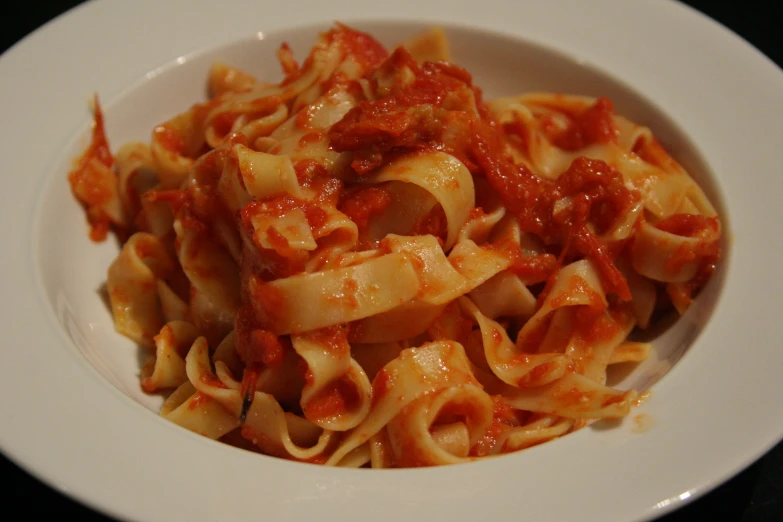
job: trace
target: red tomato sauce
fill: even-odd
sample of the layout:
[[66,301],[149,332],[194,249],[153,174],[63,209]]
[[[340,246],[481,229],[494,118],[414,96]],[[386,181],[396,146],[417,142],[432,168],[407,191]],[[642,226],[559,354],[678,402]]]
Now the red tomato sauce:
[[526,255],[523,253],[520,245],[511,241],[500,241],[483,246],[500,253],[511,262],[509,271],[517,275],[525,280],[527,284],[533,284],[545,281],[550,277],[557,268],[557,259],[553,254],[547,253],[536,255]]
[[654,225],[657,229],[676,235],[687,237],[716,236],[719,230],[719,223],[718,218],[699,215],[687,214],[674,214],[663,219]]
[[356,385],[346,378],[341,378],[328,385],[313,398],[307,404],[303,405],[303,411],[306,417],[311,420],[317,419],[322,420],[333,419],[357,409],[361,401]]
[[307,340],[318,343],[322,346],[332,355],[340,357],[344,356],[350,353],[350,346],[348,342],[348,333],[349,329],[348,325],[336,325],[323,328],[307,333]]
[[593,309],[586,307],[580,307],[575,316],[575,330],[585,344],[589,346],[610,340],[621,332],[621,325],[618,321],[623,321],[622,313],[614,310],[609,314]]
[[614,122],[614,111],[612,101],[603,97],[597,100],[594,105],[575,117],[570,127],[554,138],[554,144],[563,149],[571,151],[577,150],[593,144],[598,144],[616,142],[618,132]]
[[[181,207],[190,211],[206,224],[211,224],[218,219],[223,219],[227,223],[234,223],[235,217],[218,195],[218,186],[226,161],[235,161],[235,157],[230,152],[230,147],[214,150],[199,158],[191,170],[192,182],[187,185],[187,199]],[[226,137],[227,145],[248,144],[243,134],[233,133]],[[240,185],[244,181],[239,177]],[[180,210],[176,209],[179,215]]]
[[325,167],[313,159],[306,158],[297,160],[294,164],[294,169],[299,183],[303,186],[309,186],[313,179],[322,178],[332,178]]
[[657,229],[679,236],[699,239],[696,243],[690,242],[682,244],[667,261],[665,267],[670,273],[677,273],[688,263],[699,259],[699,268],[697,274],[688,282],[677,285],[675,295],[682,307],[687,306],[692,295],[704,285],[714,271],[720,256],[719,238],[720,234],[720,223],[717,217],[708,217],[700,215],[684,214],[673,214],[655,224]]
[[[392,87],[389,96],[373,101],[362,102],[329,130],[332,149],[339,151],[353,151],[356,156],[351,166],[360,174],[370,172],[402,150],[443,150],[454,155],[486,177],[505,205],[519,220],[523,231],[539,234],[547,243],[563,244],[570,237],[571,257],[585,256],[594,260],[599,267],[608,291],[617,293],[622,299],[630,300],[630,292],[623,276],[615,266],[610,251],[585,227],[588,220],[594,222],[601,233],[641,197],[625,187],[621,174],[601,161],[579,158],[554,182],[539,178],[523,166],[516,165],[506,156],[501,126],[486,118],[482,120],[459,107],[459,93],[472,91],[471,76],[457,66],[429,63],[419,68],[405,50],[397,49],[387,62],[410,69],[415,79],[410,83]],[[575,119],[572,141],[604,143],[616,139],[611,102],[602,99]],[[571,208],[556,220],[552,215],[553,203],[567,197],[573,201]]]
[[[296,62],[287,44],[283,44],[277,54],[279,60],[286,76],[281,85],[288,85],[301,78],[304,73],[312,68],[315,59],[314,54],[333,44],[337,45],[345,58],[353,61],[360,67],[359,76],[362,76],[380,64],[388,55],[386,49],[375,39],[370,35],[338,23],[337,27],[321,35],[321,41],[316,45],[300,67]],[[321,85],[324,92],[328,90],[331,84],[347,80],[342,73],[337,73],[327,80],[326,85]]]
[[310,158],[297,160],[294,167],[298,182],[304,188],[308,188],[315,192],[315,201],[320,204],[330,206],[337,206],[343,194],[344,182],[340,179],[331,175],[325,167],[316,161]]
[[216,134],[221,137],[225,137],[230,133],[235,122],[239,116],[239,113],[229,112],[222,112],[210,120]]
[[[311,121],[313,117],[313,112],[317,106],[313,105],[309,105],[298,112],[295,118],[295,124],[298,129],[304,130],[308,130],[312,129],[311,125]],[[303,145],[302,140],[311,133],[307,133],[300,141],[300,145]]]
[[469,455],[473,457],[481,457],[502,452],[502,446],[498,447],[505,438],[506,434],[510,429],[521,425],[517,412],[499,396],[493,396],[493,416],[492,423],[481,439],[471,448]]
[[382,214],[393,202],[392,196],[381,186],[371,186],[344,193],[338,209],[352,220],[356,224],[359,229],[360,233],[367,229],[370,219],[374,216]]
[[178,189],[171,189],[169,190],[152,190],[148,191],[144,194],[144,198],[149,202],[162,201],[168,203],[173,213],[177,214],[182,207],[190,200],[186,191]]
[[275,368],[282,365],[287,353],[291,350],[290,341],[280,337],[260,327],[254,308],[246,304],[238,309],[235,319],[234,330],[236,351],[239,356],[246,364],[243,374],[240,393],[243,398],[251,397],[256,389],[257,382],[264,367]]
[[311,131],[302,136],[299,141],[299,146],[306,146],[312,143],[315,143],[319,141],[323,138],[323,134],[321,132]]
[[[330,146],[337,151],[354,151],[355,156],[352,166],[357,173],[364,174],[373,170],[385,162],[387,155],[394,153],[396,149],[419,150],[435,150],[449,135],[456,142],[440,147],[459,156],[460,148],[469,139],[468,124],[473,116],[457,111],[451,114],[443,105],[458,99],[453,94],[463,91],[472,92],[469,74],[459,67],[442,63],[427,62],[421,68],[404,48],[398,48],[389,59],[391,63],[406,67],[413,72],[415,79],[410,85],[400,86],[398,91],[378,100],[363,102],[349,111],[342,120],[329,129]],[[465,132],[453,132],[455,128],[463,128]],[[446,133],[448,127],[452,132]]]
[[338,23],[338,28],[332,31],[334,39],[339,42],[344,51],[346,56],[349,56],[360,65],[363,69],[368,70],[377,66],[388,57],[388,51],[373,37],[368,34]]
[[312,202],[299,199],[289,195],[278,195],[265,199],[252,201],[243,208],[240,213],[240,217],[244,224],[252,227],[251,218],[255,216],[267,216],[273,218],[281,218],[292,210],[299,209],[303,211],[310,227],[315,232],[324,225],[328,216],[321,206]]
[[260,277],[254,275],[249,278],[256,282],[254,292],[249,291],[254,286],[248,283],[244,293],[252,305],[260,325],[265,329],[275,332],[281,318],[286,316],[290,305],[284,295],[272,285],[263,282]]
[[106,181],[103,173],[98,171],[93,161],[107,168],[112,168],[114,160],[106,137],[102,110],[97,95],[94,99],[94,108],[91,141],[88,147],[80,157],[76,160],[74,168],[69,172],[68,177],[72,192],[77,199],[85,206],[90,227],[90,238],[97,242],[105,240],[111,224],[111,220],[102,207],[110,202],[114,189],[105,185]]
[[242,360],[247,363],[261,363],[268,367],[279,367],[283,362],[287,350],[289,350],[288,342],[271,332],[260,327],[253,307],[249,305],[243,305],[237,312],[235,320],[235,340],[237,353]]
[[177,130],[166,124],[162,124],[154,128],[153,133],[153,139],[165,149],[170,152],[177,155],[184,156],[186,144],[184,139]]
[[442,247],[443,241],[447,238],[448,232],[448,221],[445,212],[440,204],[436,204],[432,209],[415,223],[412,233],[414,235],[431,235],[438,239]]
[[472,207],[469,212],[467,222],[485,217],[488,214],[480,207]]
[[255,228],[253,224],[253,218],[265,218],[274,219],[282,217],[292,210],[299,209],[303,211],[314,236],[319,237],[318,231],[326,222],[329,217],[318,203],[299,199],[288,195],[281,195],[262,200],[251,201],[239,213],[240,229],[261,255],[252,257],[261,264],[254,269],[271,278],[285,277],[304,271],[308,252],[291,248],[283,235],[273,227],[269,227],[266,231],[268,240],[271,244],[271,249],[266,248],[255,239]]
[[328,296],[327,301],[331,304],[352,309],[356,309],[359,305],[357,297],[358,288],[358,283],[354,279],[346,278],[343,283],[342,291],[335,295]]

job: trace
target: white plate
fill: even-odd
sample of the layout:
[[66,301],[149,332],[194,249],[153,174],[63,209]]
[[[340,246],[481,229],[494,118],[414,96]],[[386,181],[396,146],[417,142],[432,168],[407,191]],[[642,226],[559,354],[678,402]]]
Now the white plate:
[[[86,4],[32,35],[0,58],[0,129],[4,176],[0,177],[2,240],[6,253],[0,278],[4,359],[0,369],[0,447],[8,456],[56,488],[116,517],[138,520],[333,520],[419,520],[439,515],[455,521],[520,516],[535,520],[638,520],[658,516],[717,485],[769,449],[783,436],[783,352],[776,342],[781,315],[783,244],[775,226],[783,221],[779,147],[783,140],[783,73],[759,53],[720,26],[675,3],[614,0],[502,1],[399,0],[375,5],[344,0],[277,3],[246,0],[194,3],[187,0],[98,1]],[[115,147],[127,139],[146,139],[152,125],[186,106],[201,93],[200,83],[210,60],[219,54],[259,72],[272,71],[274,46],[281,33],[303,51],[314,36],[313,31],[284,31],[336,20],[348,22],[389,20],[438,22],[452,28],[456,55],[492,94],[537,87],[612,96],[621,112],[651,126],[703,183],[722,209],[730,247],[720,273],[686,318],[658,344],[659,357],[623,379],[623,384],[653,387],[653,397],[636,412],[649,415],[653,426],[640,434],[630,419],[619,425],[585,429],[554,442],[500,458],[449,468],[383,471],[335,470],[258,456],[198,437],[150,413],[155,404],[138,391],[136,354],[132,344],[117,335],[97,292],[116,247],[109,243],[97,246],[87,241],[83,217],[65,182],[69,159],[83,146],[89,123],[86,100],[96,90],[105,104],[109,138]],[[392,22],[359,26],[376,29],[387,42],[416,27]],[[687,354],[659,382],[668,362],[675,362],[689,343]]]

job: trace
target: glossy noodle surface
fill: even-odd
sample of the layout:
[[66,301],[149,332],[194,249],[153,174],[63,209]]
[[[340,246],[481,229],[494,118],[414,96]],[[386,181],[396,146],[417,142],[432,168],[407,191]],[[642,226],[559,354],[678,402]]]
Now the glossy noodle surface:
[[627,416],[638,394],[606,385],[607,366],[644,360],[652,347],[628,339],[668,312],[683,313],[709,279],[720,257],[721,221],[703,191],[645,127],[616,114],[610,99],[536,92],[486,101],[468,71],[451,62],[445,33],[436,28],[394,49],[386,49],[371,36],[340,24],[321,35],[301,64],[285,44],[276,52],[285,78],[277,84],[217,62],[207,78],[210,98],[152,128],[148,141],[127,143],[112,153],[96,98],[92,142],[68,174],[73,194],[85,209],[91,237],[98,242],[114,231],[124,246],[108,270],[107,286],[117,331],[149,349],[139,385],[147,392],[167,394],[160,416],[204,436],[272,456],[326,465],[382,468],[452,464],[520,450],[568,434],[593,420]]

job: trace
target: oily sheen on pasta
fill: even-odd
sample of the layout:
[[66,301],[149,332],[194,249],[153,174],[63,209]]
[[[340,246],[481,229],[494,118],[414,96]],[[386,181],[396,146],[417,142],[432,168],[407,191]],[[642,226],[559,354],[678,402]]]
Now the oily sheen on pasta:
[[652,346],[629,339],[668,311],[683,312],[708,280],[719,258],[720,220],[702,190],[645,128],[616,114],[609,99],[546,93],[527,93],[486,101],[466,70],[449,62],[448,42],[437,28],[389,52],[369,35],[339,24],[319,36],[301,65],[284,44],[277,53],[285,78],[277,84],[217,62],[208,76],[209,98],[153,128],[149,142],[127,143],[113,153],[105,137],[102,112],[96,99],[92,142],[68,175],[74,195],[84,206],[94,241],[114,230],[124,246],[108,270],[107,286],[117,331],[149,349],[149,363],[141,369],[140,386],[149,393],[166,393],[160,416],[201,435],[272,456],[334,466],[383,468],[451,464],[516,451],[568,434],[593,420],[627,416],[638,394],[606,386],[608,365],[644,360]]

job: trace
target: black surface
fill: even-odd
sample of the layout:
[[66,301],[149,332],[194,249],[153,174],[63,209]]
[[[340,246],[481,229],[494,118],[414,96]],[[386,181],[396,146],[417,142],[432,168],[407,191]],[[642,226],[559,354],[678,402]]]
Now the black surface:
[[[712,520],[722,519],[731,521],[758,522],[783,521],[783,442],[770,452],[734,478],[701,498],[662,518],[657,522],[674,522]],[[718,0],[688,0],[683,2],[696,8],[734,31],[762,51],[783,68],[783,2],[775,1],[718,2]],[[75,502],[44,485],[0,455],[0,481],[5,484],[0,495],[7,505],[21,506],[28,520],[70,517],[85,522],[107,521],[111,520]],[[13,1],[2,3],[0,19],[0,51],[4,51],[16,42],[49,20],[82,2],[71,0],[40,0],[32,2]]]

